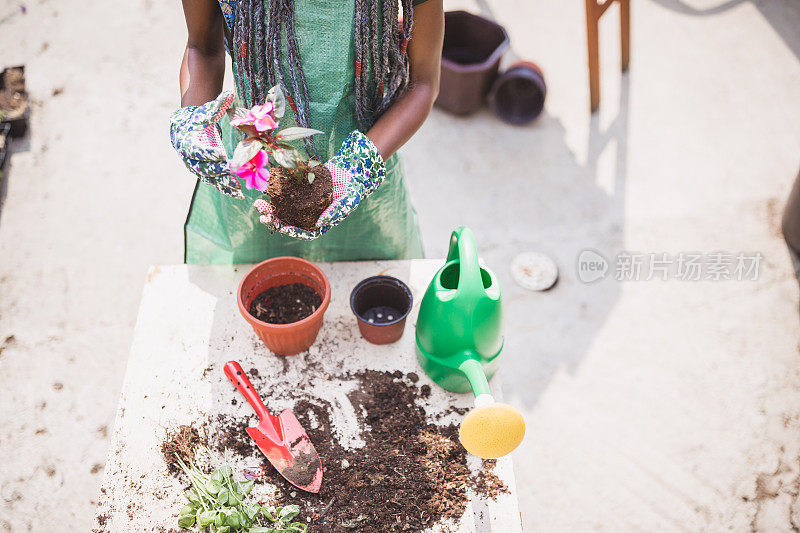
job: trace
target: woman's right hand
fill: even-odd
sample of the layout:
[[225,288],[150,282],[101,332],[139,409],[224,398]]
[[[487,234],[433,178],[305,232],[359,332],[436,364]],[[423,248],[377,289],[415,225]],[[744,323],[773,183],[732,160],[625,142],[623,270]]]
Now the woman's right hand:
[[235,94],[231,91],[224,91],[214,100],[203,105],[183,107],[173,112],[170,118],[170,135],[172,144],[188,169],[202,181],[213,186],[225,195],[240,199],[244,198],[239,181],[235,175],[230,172],[226,152],[221,139],[218,123],[234,102]]
[[304,240],[314,240],[339,224],[382,184],[386,174],[386,166],[377,148],[367,136],[356,129],[345,140],[339,150],[325,165],[331,175],[333,183],[333,197],[332,202],[319,217],[314,230],[308,230],[284,224],[274,216],[271,203],[259,198],[254,202],[254,206],[259,213],[259,221],[273,231],[277,231],[293,238]]

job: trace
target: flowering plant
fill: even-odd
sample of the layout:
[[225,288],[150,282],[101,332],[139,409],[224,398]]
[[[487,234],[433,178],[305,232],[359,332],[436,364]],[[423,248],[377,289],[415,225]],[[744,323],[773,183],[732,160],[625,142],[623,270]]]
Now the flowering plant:
[[278,121],[285,115],[286,101],[280,86],[276,86],[270,89],[263,105],[256,105],[249,109],[235,106],[228,111],[231,118],[231,125],[245,133],[246,137],[239,142],[229,163],[231,171],[244,180],[245,188],[266,191],[270,174],[268,168],[270,158],[288,174],[299,181],[305,180],[312,184],[314,177],[313,168],[320,165],[319,161],[304,159],[299,151],[287,142],[302,139],[322,132],[311,128],[291,127],[277,131]]

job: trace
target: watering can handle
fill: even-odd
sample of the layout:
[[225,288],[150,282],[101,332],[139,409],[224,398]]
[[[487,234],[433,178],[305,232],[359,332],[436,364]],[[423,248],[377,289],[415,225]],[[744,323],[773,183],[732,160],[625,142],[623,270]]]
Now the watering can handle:
[[473,232],[467,226],[461,226],[454,231],[451,235],[449,250],[447,258],[447,262],[455,260],[459,260],[459,280],[457,289],[459,293],[476,292],[482,295],[484,290],[478,258],[476,242]]

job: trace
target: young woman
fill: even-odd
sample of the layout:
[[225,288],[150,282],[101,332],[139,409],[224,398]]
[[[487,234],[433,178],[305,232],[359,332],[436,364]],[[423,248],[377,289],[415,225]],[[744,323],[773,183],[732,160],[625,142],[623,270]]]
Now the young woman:
[[[188,31],[188,40],[180,71],[181,106],[171,119],[172,141],[189,169],[199,177],[185,228],[185,260],[190,263],[228,263],[255,262],[279,255],[295,255],[318,261],[415,258],[423,255],[416,214],[410,203],[400,160],[396,152],[424,122],[437,95],[444,24],[442,0],[182,0]],[[231,56],[238,97],[245,106],[262,104],[269,88],[279,83],[291,106],[279,125],[309,127],[325,132],[295,146],[327,164],[342,181],[333,193],[338,215],[323,222],[317,231],[298,239],[294,231],[262,211],[261,220],[252,205],[263,193],[242,188],[226,164],[242,134],[230,125],[225,112],[233,97],[222,93],[226,49]]]

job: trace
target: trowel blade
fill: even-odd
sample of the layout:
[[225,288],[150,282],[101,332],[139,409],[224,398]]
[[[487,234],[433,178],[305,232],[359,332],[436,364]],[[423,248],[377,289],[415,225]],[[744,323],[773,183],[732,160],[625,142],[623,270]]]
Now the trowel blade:
[[[280,427],[274,427],[271,417],[261,421],[258,426],[246,428],[247,432],[268,460],[287,481],[301,490],[316,493],[320,490],[323,472],[321,462],[317,453],[309,438],[292,411],[287,409],[278,416],[277,420]],[[283,438],[278,442],[269,437],[276,433]]]

